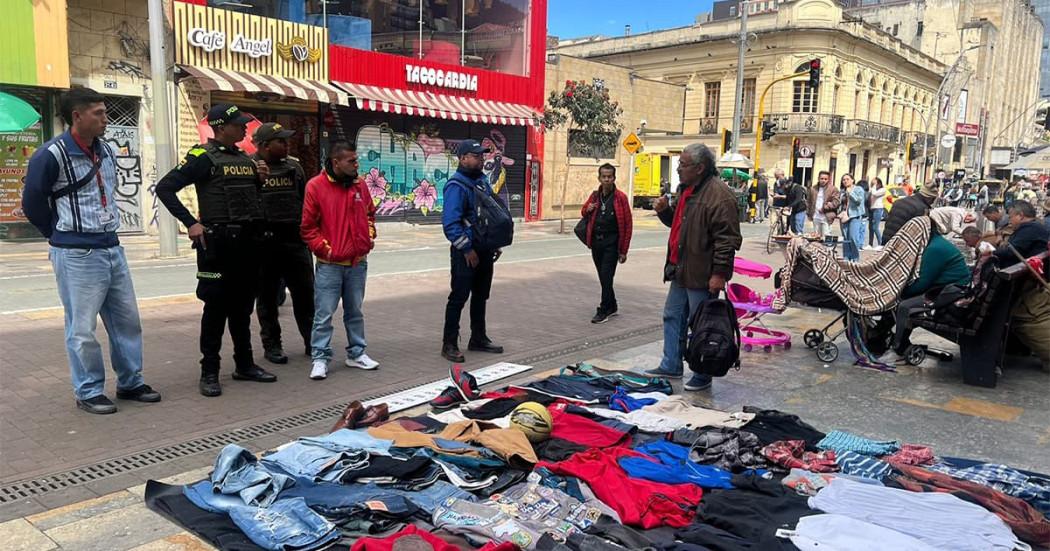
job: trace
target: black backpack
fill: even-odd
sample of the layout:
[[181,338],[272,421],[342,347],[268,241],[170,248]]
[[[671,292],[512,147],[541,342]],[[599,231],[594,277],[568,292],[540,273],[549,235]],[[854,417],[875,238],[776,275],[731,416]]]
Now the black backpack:
[[731,367],[740,368],[740,331],[734,308],[731,302],[725,299],[714,298],[701,303],[690,322],[685,358],[691,370],[698,374],[720,377],[725,375]]
[[475,195],[474,208],[474,220],[473,224],[465,215],[463,220],[466,225],[472,229],[472,239],[474,248],[487,251],[494,251],[512,244],[514,224],[508,208],[499,196],[490,192],[486,186],[472,185],[456,180],[449,180],[469,190],[472,188]]

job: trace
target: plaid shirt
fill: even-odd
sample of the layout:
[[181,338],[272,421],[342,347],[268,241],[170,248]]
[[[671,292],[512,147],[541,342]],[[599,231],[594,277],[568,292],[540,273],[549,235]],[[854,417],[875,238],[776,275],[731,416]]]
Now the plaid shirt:
[[1029,503],[1046,515],[1050,515],[1050,479],[1031,477],[1007,466],[999,464],[983,464],[961,469],[954,468],[945,464],[938,464],[928,467],[929,470],[946,474],[956,478],[978,483],[998,490],[1008,495],[1016,497]]

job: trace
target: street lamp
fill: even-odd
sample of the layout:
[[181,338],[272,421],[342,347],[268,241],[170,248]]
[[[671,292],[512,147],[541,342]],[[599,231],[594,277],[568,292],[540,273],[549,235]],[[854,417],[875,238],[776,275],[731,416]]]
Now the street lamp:
[[[939,142],[940,136],[940,122],[938,109],[942,94],[945,87],[952,75],[956,70],[963,59],[964,54],[970,51],[980,48],[981,44],[977,44],[962,50],[956,60],[945,74],[937,90],[934,100],[935,109],[933,111],[938,114],[932,119],[937,121],[937,131],[935,141]],[[928,138],[930,120],[925,120],[923,140],[924,139],[923,149],[924,177],[925,175],[925,165],[928,149]],[[939,148],[938,150],[938,159],[939,161]]]

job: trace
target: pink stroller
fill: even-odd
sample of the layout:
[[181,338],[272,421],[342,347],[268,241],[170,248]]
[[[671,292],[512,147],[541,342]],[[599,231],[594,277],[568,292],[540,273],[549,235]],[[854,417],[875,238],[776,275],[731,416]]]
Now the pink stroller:
[[[745,352],[751,352],[755,346],[761,346],[766,353],[771,352],[774,346],[782,346],[786,351],[791,345],[791,337],[789,333],[768,328],[761,320],[764,315],[777,312],[771,306],[775,293],[764,296],[742,284],[736,283],[729,283],[727,292],[729,299],[733,304],[740,325],[741,337]],[[734,272],[745,276],[767,279],[772,275],[772,267],[737,257],[734,264]]]

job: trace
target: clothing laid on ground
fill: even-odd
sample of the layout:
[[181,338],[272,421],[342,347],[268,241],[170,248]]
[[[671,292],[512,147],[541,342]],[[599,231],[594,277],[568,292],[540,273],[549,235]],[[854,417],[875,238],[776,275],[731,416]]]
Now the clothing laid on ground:
[[911,444],[902,444],[899,450],[892,454],[884,457],[882,459],[892,464],[919,465],[924,465],[931,464],[936,460],[933,451],[930,447]]
[[688,399],[680,395],[676,395],[652,405],[648,405],[642,408],[643,411],[677,419],[684,422],[691,428],[696,428],[708,426],[734,428],[742,428],[755,418],[755,413],[737,412],[729,413],[698,407],[690,403]]
[[732,488],[731,479],[732,473],[709,465],[699,464],[690,460],[688,447],[664,441],[647,444],[635,448],[635,450],[650,457],[624,457],[619,460],[619,464],[629,476],[642,479],[671,484],[692,483],[705,488]]
[[[410,538],[419,538],[434,551],[461,551],[459,548],[426,531],[419,529],[412,525],[408,525],[397,533],[383,538],[363,538],[359,540],[351,547],[351,551],[395,551],[398,541]],[[426,549],[428,548],[416,546],[407,549]]]
[[959,479],[966,480],[991,487],[1004,493],[1021,499],[1029,503],[1050,517],[1050,478],[1045,478],[1029,475],[1004,465],[994,464],[980,464],[961,468],[957,468],[943,464],[936,464],[928,467],[929,470],[946,474]]
[[898,441],[876,441],[865,438],[843,431],[836,430],[829,433],[817,444],[818,448],[834,451],[840,453],[848,451],[866,455],[879,456],[893,453],[901,447]]
[[881,481],[887,476],[892,473],[892,467],[887,463],[869,456],[850,451],[838,452],[836,458],[836,464],[842,473],[850,475],[873,479]]
[[[698,509],[695,521],[688,529],[677,531],[676,536],[684,542],[707,545],[726,539],[738,539],[736,549],[791,549],[790,544],[778,540],[775,535],[777,529],[784,526],[794,526],[801,517],[814,514],[807,504],[806,498],[799,496],[776,481],[765,479],[754,473],[737,475],[732,478],[733,490],[712,490],[706,493]],[[714,536],[706,529],[707,525],[732,535],[732,538]],[[744,547],[743,541],[749,543],[753,547]]]
[[770,409],[763,409],[751,406],[744,406],[743,412],[754,414],[754,418],[744,426],[745,430],[755,435],[761,444],[765,445],[784,440],[803,440],[808,451],[817,451],[817,443],[825,437],[825,433],[804,422],[797,416],[792,414]]
[[690,456],[692,460],[700,463],[709,464],[730,472],[739,472],[747,469],[767,467],[768,463],[760,453],[761,445],[757,437],[753,434],[743,430],[724,428],[709,427],[701,429],[680,429],[671,434],[670,441],[691,448]]
[[811,496],[816,495],[818,491],[826,487],[834,479],[841,477],[858,482],[879,485],[884,485],[881,481],[875,479],[849,475],[842,473],[817,473],[800,469],[794,468],[780,481],[783,485],[794,490],[800,495]]
[[786,537],[802,551],[879,551],[890,549],[897,551],[936,551],[936,547],[931,546],[911,536],[890,529],[842,515],[821,514],[801,518],[794,530],[783,530],[780,537]]
[[642,431],[656,433],[671,432],[689,425],[682,420],[650,412],[644,408],[626,413],[609,409],[588,408],[596,415],[614,419],[635,426]]
[[553,420],[553,428],[551,436],[589,447],[608,447],[630,442],[630,434],[606,426],[582,416],[568,413],[566,404],[554,404],[548,407]]
[[761,453],[769,461],[785,469],[802,469],[815,472],[832,472],[838,470],[835,460],[835,451],[827,451],[818,453],[805,451],[805,442],[801,440],[777,441],[762,448]]

